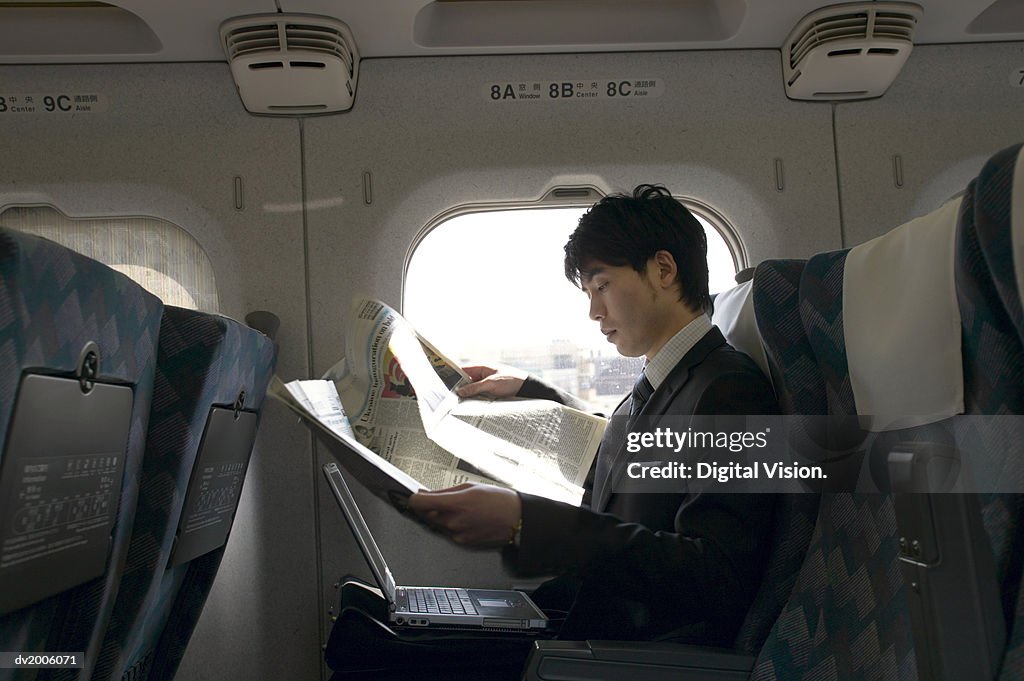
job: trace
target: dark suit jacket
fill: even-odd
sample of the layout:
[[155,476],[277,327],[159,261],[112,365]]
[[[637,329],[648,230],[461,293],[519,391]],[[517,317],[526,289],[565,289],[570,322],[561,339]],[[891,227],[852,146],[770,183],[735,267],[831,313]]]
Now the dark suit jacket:
[[[506,551],[506,558],[520,574],[564,573],[541,587],[535,595],[540,607],[570,609],[560,636],[573,639],[670,639],[703,644],[731,645],[761,579],[776,497],[764,494],[702,493],[612,493],[615,477],[623,474],[630,457],[625,450],[625,418],[612,418],[597,457],[612,457],[611,476],[605,492],[581,508],[522,493],[523,522],[519,549]],[[771,386],[752,360],[728,346],[718,328],[712,328],[680,361],[651,397],[641,414],[656,422],[658,415],[687,417],[735,414],[777,414],[778,408]],[[519,395],[559,399],[553,390],[536,381],[527,381]],[[616,416],[629,415],[628,398],[616,409]]]

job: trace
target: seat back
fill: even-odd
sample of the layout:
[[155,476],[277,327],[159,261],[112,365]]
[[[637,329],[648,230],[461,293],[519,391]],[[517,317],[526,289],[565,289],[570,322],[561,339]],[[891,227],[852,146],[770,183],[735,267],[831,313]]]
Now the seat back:
[[[965,194],[957,235],[956,279],[963,333],[965,415],[1024,415],[1024,345],[1010,310],[1015,309],[1020,317],[1020,300],[1016,295],[1011,263],[1007,262],[1009,243],[1009,196],[1005,193],[1020,145],[999,153],[990,160]],[[984,495],[983,516],[997,562],[997,572],[1001,579],[1020,572],[1020,550],[1011,548],[1020,524],[1021,495]],[[986,457],[1015,456],[1015,448],[997,440],[984,449]],[[963,432],[972,425],[968,418],[957,429],[959,439],[972,440],[971,434]],[[1002,471],[1007,474],[1017,467],[1008,465]],[[998,461],[989,464],[1001,468]],[[1007,606],[1008,617],[1013,606]]]
[[[799,279],[805,265],[803,260],[769,260],[759,264],[753,274],[751,291],[754,316],[770,375],[782,413],[791,419],[798,414],[811,414],[824,409],[824,386],[799,319],[798,300]],[[734,645],[740,651],[756,654],[762,647],[775,621],[789,597],[810,542],[820,499],[819,494],[785,494],[776,507],[766,571]]]
[[[914,679],[916,674],[904,584],[897,563],[899,551],[892,495],[825,491],[822,496],[811,543],[791,595],[761,651],[751,678],[757,680],[805,678],[836,679]],[[800,280],[800,313],[803,326],[824,382],[824,396],[828,415],[842,417],[825,432],[827,448],[852,450],[847,458],[860,466],[856,448],[861,437],[854,420],[842,420],[856,414],[847,361],[843,328],[843,272],[847,250],[816,255],[808,261]]]
[[[965,411],[968,416],[957,423],[957,439],[982,444],[978,448],[997,475],[1019,489],[1024,482],[1020,479],[1019,444],[1024,435],[1019,416],[1024,413],[1024,314],[1014,269],[1012,233],[1014,226],[1012,189],[1016,181],[1021,144],[993,155],[966,193],[958,227],[956,270],[958,299],[961,310],[963,333]],[[1013,493],[981,494],[982,520],[992,548],[1008,640],[1000,671],[1000,679],[1014,679],[1024,677],[1024,603],[1021,582],[1024,560],[1024,542],[1020,539],[1024,513],[1024,495]],[[999,415],[980,435],[970,415]]]
[[[980,500],[977,494],[944,493],[954,487],[922,472],[947,464],[960,473],[961,492],[991,461],[985,447],[978,449],[957,437],[958,426],[979,425],[961,414],[972,408],[964,387],[964,334],[955,278],[958,237],[970,200],[970,187],[964,196],[954,198],[938,209],[854,250],[847,261],[846,311],[851,297],[860,296],[860,312],[847,317],[847,347],[853,329],[878,326],[854,341],[862,344],[854,367],[855,403],[874,433],[869,458],[871,480],[881,489],[893,490],[903,582],[914,587],[906,590],[914,647],[916,674],[923,681],[951,678],[994,678],[1005,640],[1003,618],[996,593],[993,554],[981,520]],[[885,336],[881,344],[865,338],[871,334]],[[858,264],[850,268],[856,254]]]
[[1020,203],[1021,197],[1013,197],[1024,182],[1024,178],[1018,177],[1022,146],[1018,144],[998,152],[985,165],[977,178],[974,208],[974,221],[986,268],[989,273],[997,295],[1003,306],[1006,316],[1016,330],[1018,337],[1024,338],[1024,311],[1021,304],[1021,293],[1018,288],[1024,262],[1017,261],[1015,250],[1024,230],[1024,215],[1013,215],[1014,201]]
[[[831,444],[850,448],[852,462],[866,456],[857,468],[856,491],[824,494],[814,538],[791,598],[762,651],[751,678],[896,679],[938,678],[960,665],[954,644],[928,650],[928,644],[965,637],[966,619],[934,620],[956,614],[947,588],[930,607],[927,592],[942,583],[959,584],[975,631],[986,641],[991,625],[987,585],[998,582],[1008,631],[1014,631],[1002,667],[1002,678],[1018,678],[1024,670],[1024,631],[1014,626],[1017,612],[1023,612],[1020,587],[1022,551],[1017,542],[1021,504],[1019,494],[982,494],[980,508],[968,494],[937,498],[890,494],[886,459],[896,443],[939,443],[933,447],[903,447],[907,452],[970,444],[961,454],[966,465],[990,471],[989,480],[1017,475],[1021,432],[1014,421],[971,420],[974,414],[1019,414],[1024,404],[1024,358],[1019,330],[1021,315],[1010,249],[1010,194],[1018,147],[994,156],[958,204],[952,201],[929,216],[892,231],[895,240],[870,242],[856,252],[857,264],[847,251],[819,254],[809,260],[801,282],[801,316],[825,382],[829,414],[852,417],[828,435]],[[915,550],[903,536],[919,527],[924,516],[942,525],[935,534],[954,558],[973,547],[972,559],[941,561],[931,573],[925,556],[900,562],[901,541],[909,556]],[[909,289],[888,282],[873,289],[862,282],[881,273],[901,273],[908,253],[914,261],[905,265],[930,268],[928,285],[920,286],[918,273]],[[850,334],[867,331],[858,339],[857,360],[851,360]],[[900,566],[920,587],[910,595]],[[903,359],[914,352],[914,344],[932,357]],[[893,320],[869,322],[879,309]],[[958,582],[961,568],[978,583]],[[985,523],[970,521],[971,511]],[[869,435],[860,425],[879,431]],[[959,316],[959,328],[948,323]]]
[[266,336],[227,318],[167,306],[161,328],[152,412],[141,476],[142,492],[118,598],[93,679],[172,678],[212,585],[235,513],[254,441],[259,410],[272,373],[274,358],[273,344]]
[[[0,648],[10,651],[85,652],[80,675],[87,679],[96,658],[103,629],[113,607],[117,589],[117,568],[125,558],[138,496],[139,475],[150,404],[162,303],[128,278],[97,262],[42,238],[0,228],[0,443],[0,543]],[[23,670],[21,678],[52,678],[80,670]]]
[[[903,547],[902,567],[906,581],[917,586],[909,595],[918,674],[922,680],[958,677],[995,678],[1004,654],[1005,634],[1013,630],[1015,602],[1019,596],[1023,543],[1017,539],[1022,517],[1021,495],[1014,492],[1024,484],[1018,444],[1024,436],[1019,417],[1024,406],[1024,357],[1016,322],[1020,316],[1015,280],[1009,260],[1011,188],[1019,146],[993,156],[963,194],[956,218],[952,264],[957,314],[960,323],[957,367],[948,375],[962,380],[962,413],[924,426],[886,433],[875,441],[872,462],[892,448],[890,466],[900,474],[900,487],[907,487],[914,462],[938,455],[960,460],[960,483],[970,494],[897,494],[897,515]],[[1022,668],[1003,663],[1004,678],[1017,678]]]
[[806,266],[806,260],[768,260],[758,266],[753,275],[753,302],[757,326],[763,340],[772,380],[782,412],[787,415],[816,415],[825,413],[825,385],[801,321],[799,307],[799,289],[800,279]]

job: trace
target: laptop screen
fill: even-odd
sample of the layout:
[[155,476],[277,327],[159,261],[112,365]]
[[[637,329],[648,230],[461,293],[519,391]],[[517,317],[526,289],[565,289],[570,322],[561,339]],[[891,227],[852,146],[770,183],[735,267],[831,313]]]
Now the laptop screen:
[[347,520],[355,538],[368,562],[378,584],[385,593],[389,603],[395,603],[395,582],[373,537],[337,464],[329,463],[323,466],[323,472],[333,493]]

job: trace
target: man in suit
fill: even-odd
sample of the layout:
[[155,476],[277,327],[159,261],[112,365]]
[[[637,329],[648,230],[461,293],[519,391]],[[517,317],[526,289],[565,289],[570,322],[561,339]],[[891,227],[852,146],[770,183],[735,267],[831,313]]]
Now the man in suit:
[[[677,428],[700,425],[708,417],[736,414],[773,414],[779,412],[771,386],[750,358],[732,349],[706,315],[709,305],[706,234],[698,221],[662,187],[641,184],[632,195],[607,196],[591,208],[565,246],[565,273],[590,299],[590,317],[621,354],[648,360],[634,390],[616,409],[595,459],[582,508],[497,487],[475,484],[413,495],[410,507],[458,544],[479,548],[502,547],[507,561],[521,574],[560,574],[533,594],[541,608],[569,611],[558,635],[568,639],[663,639],[731,646],[760,581],[775,502],[773,495],[721,493],[689,490],[683,485],[670,493],[629,493],[618,490],[631,457],[626,448],[626,432],[655,427],[660,418],[671,417]],[[463,395],[542,397],[581,407],[574,398],[526,375],[484,367],[470,367],[474,382],[462,390]]]

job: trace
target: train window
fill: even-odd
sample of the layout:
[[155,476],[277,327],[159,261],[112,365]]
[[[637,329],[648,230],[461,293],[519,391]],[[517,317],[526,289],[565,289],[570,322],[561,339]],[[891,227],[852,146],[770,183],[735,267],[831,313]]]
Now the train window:
[[130,277],[166,304],[209,312],[218,312],[218,299],[213,269],[208,256],[192,235],[173,223],[152,217],[70,218],[51,206],[12,206],[0,213],[0,225],[44,237],[101,262]]
[[[563,246],[586,208],[549,207],[466,212],[438,223],[417,242],[409,258],[404,285],[403,312],[418,330],[452,358],[463,363],[503,363],[530,371],[609,413],[632,385],[642,366],[642,358],[623,358],[609,345],[589,318],[587,298],[563,276]],[[733,234],[712,212],[686,202],[704,226],[708,237],[710,289],[713,293],[733,287],[736,270],[745,264],[728,244],[740,242],[733,236],[728,242],[722,233]]]

